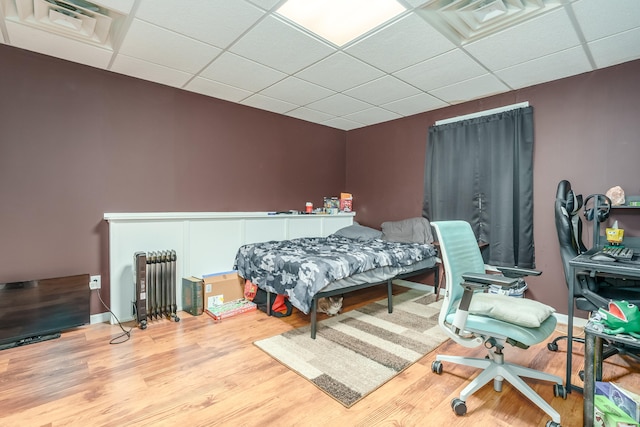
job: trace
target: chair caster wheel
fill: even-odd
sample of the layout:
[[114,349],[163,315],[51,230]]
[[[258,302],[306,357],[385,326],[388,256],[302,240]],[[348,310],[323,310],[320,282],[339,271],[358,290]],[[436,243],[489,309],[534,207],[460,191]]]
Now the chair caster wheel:
[[559,384],[555,384],[554,387],[554,397],[561,397],[566,400],[567,396],[567,392],[565,387],[563,385]]
[[443,370],[443,367],[441,362],[439,361],[433,361],[432,364],[431,369],[432,367],[432,372],[439,374],[441,374]]
[[453,410],[457,416],[462,416],[466,414],[467,410],[466,403],[460,399],[458,398],[454,398],[451,402],[451,406]]
[[558,423],[552,421],[548,421],[545,425],[545,427],[560,427],[562,426]]
[[548,350],[553,351],[555,351],[554,352],[558,350],[558,345],[556,343],[552,342],[550,343],[548,343],[547,346]]
[[147,328],[147,323],[144,319],[142,322],[141,320],[139,327],[143,330]]

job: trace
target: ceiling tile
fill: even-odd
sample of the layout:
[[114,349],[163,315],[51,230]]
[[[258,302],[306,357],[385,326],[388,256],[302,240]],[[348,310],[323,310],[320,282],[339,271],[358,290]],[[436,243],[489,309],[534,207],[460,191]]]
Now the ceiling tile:
[[316,110],[337,116],[340,116],[353,113],[360,110],[371,108],[371,105],[348,96],[339,93],[307,105],[307,107]]
[[452,84],[456,82],[480,76],[486,74],[487,70],[480,65],[466,54],[459,50],[452,50],[436,57],[422,62],[394,73],[395,76],[423,90],[427,91]]
[[[469,18],[461,15],[489,3],[482,0],[396,0],[407,7],[406,11],[357,40],[339,48],[274,13],[286,0],[92,0],[101,6],[110,9],[114,20],[109,37],[103,45],[96,44],[102,34],[91,34],[90,28],[63,29],[47,18],[48,8],[56,8],[54,0],[41,0],[46,8],[18,15],[14,0],[0,0],[0,41],[13,46],[163,84],[223,100],[234,102],[345,130],[420,113],[629,61],[640,59],[640,0],[526,0],[525,9],[545,8],[533,17],[519,15],[516,23],[501,30],[495,29],[504,21],[490,20],[491,35],[472,37],[473,42],[461,40],[433,9],[446,6],[452,21]],[[500,0],[513,5],[515,0]],[[79,22],[69,19],[67,25]]]
[[220,49],[137,19],[134,20],[120,48],[120,53],[172,68],[191,73],[197,73],[217,55],[222,51]]
[[475,78],[452,85],[431,91],[432,95],[450,104],[456,104],[470,100],[476,99],[489,96],[508,91],[509,88],[492,75],[487,75]]
[[284,22],[272,16],[268,16],[229,49],[230,51],[286,73],[292,74],[309,65],[327,56],[333,52],[333,48]]
[[91,45],[78,41],[7,20],[6,23],[8,36],[13,46],[71,61],[99,68],[105,69],[108,65],[114,52],[110,50]]
[[265,10],[269,10],[273,8],[282,0],[247,0],[250,2],[260,7]]
[[343,91],[367,82],[383,75],[383,72],[359,60],[341,52],[338,52],[326,58],[297,73],[296,76],[306,80],[336,91]]
[[221,48],[225,48],[235,40],[263,16],[265,12],[252,5],[241,0],[230,1],[226,0],[190,0],[186,2],[182,0],[154,0],[141,2],[136,17],[143,20],[195,39],[208,43]]
[[396,113],[377,107],[374,107],[369,109],[360,111],[347,115],[343,116],[343,118],[367,125],[371,125],[373,124],[380,123],[392,120],[403,117]]
[[593,70],[582,47],[578,46],[573,48],[519,64],[494,73],[513,89],[517,89],[538,84],[543,82],[563,78],[572,75],[584,73]]
[[256,92],[261,90],[286,77],[286,74],[229,52],[225,52],[214,60],[209,66],[202,71],[201,76],[233,86]]
[[597,40],[588,44],[591,52],[598,68],[606,67],[633,60],[640,58],[640,28],[636,28],[616,35]]
[[287,112],[296,108],[297,106],[293,104],[287,102],[272,98],[259,94],[255,94],[241,101],[242,104],[265,110],[277,113],[283,114]]
[[285,115],[289,116],[312,122],[317,123],[328,120],[334,117],[334,116],[315,110],[310,109],[305,107],[301,107],[288,112]]
[[495,34],[471,43],[465,46],[466,50],[481,63],[491,70],[498,70],[579,45],[580,42],[569,18],[564,9],[559,9],[522,23]]
[[366,125],[342,118],[334,118],[320,123],[320,124],[347,131],[363,127]]
[[293,103],[297,105],[305,105],[329,96],[336,92],[294,77],[289,77],[263,90],[261,94],[274,98]]
[[185,89],[194,92],[233,102],[238,102],[252,95],[252,92],[236,88],[231,86],[205,79],[206,78],[196,77],[185,86]]
[[448,105],[448,104],[428,94],[422,93],[410,97],[388,103],[381,106],[386,109],[397,113],[403,116],[407,116],[444,107]]
[[634,0],[621,0],[611,1],[603,3],[602,0],[583,0],[573,3],[573,9],[586,40],[592,41],[640,26],[640,1]]
[[415,15],[408,15],[394,22],[345,49],[346,52],[386,72],[394,72],[438,55],[454,48],[454,44],[452,43],[423,20]]
[[159,83],[175,87],[182,87],[193,75],[185,72],[148,62],[121,54],[116,57],[110,69],[112,71],[142,79]]
[[379,105],[418,94],[420,91],[414,87],[392,76],[388,75],[372,81],[345,92],[345,94],[374,105]]
[[130,13],[134,3],[134,0],[99,0],[94,2],[111,10],[113,10],[125,15],[127,15]]

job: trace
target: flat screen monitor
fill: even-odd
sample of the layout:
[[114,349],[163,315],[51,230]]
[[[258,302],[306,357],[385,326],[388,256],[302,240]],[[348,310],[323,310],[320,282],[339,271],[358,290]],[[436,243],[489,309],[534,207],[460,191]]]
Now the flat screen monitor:
[[59,337],[61,332],[90,322],[90,301],[89,274],[78,275],[47,279],[5,283],[0,283],[0,349],[8,348]]

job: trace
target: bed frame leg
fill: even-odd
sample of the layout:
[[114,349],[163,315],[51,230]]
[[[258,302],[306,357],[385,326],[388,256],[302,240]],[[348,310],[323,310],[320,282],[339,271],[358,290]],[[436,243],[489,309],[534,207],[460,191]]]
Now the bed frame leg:
[[317,299],[315,296],[312,300],[310,317],[311,315],[311,339],[315,339],[316,337],[316,329],[317,307]]
[[393,308],[392,289],[392,280],[390,279],[387,280],[388,300],[388,311],[389,313],[393,313]]
[[268,316],[271,316],[271,293],[272,292],[268,291],[266,293],[266,301],[267,305],[266,308],[266,312]]

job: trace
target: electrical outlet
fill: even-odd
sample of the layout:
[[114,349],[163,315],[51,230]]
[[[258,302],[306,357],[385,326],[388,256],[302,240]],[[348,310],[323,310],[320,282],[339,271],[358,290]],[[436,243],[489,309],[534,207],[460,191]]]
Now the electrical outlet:
[[101,276],[99,275],[93,275],[95,276],[90,276],[90,281],[89,285],[90,289],[94,290],[102,288],[101,287]]

